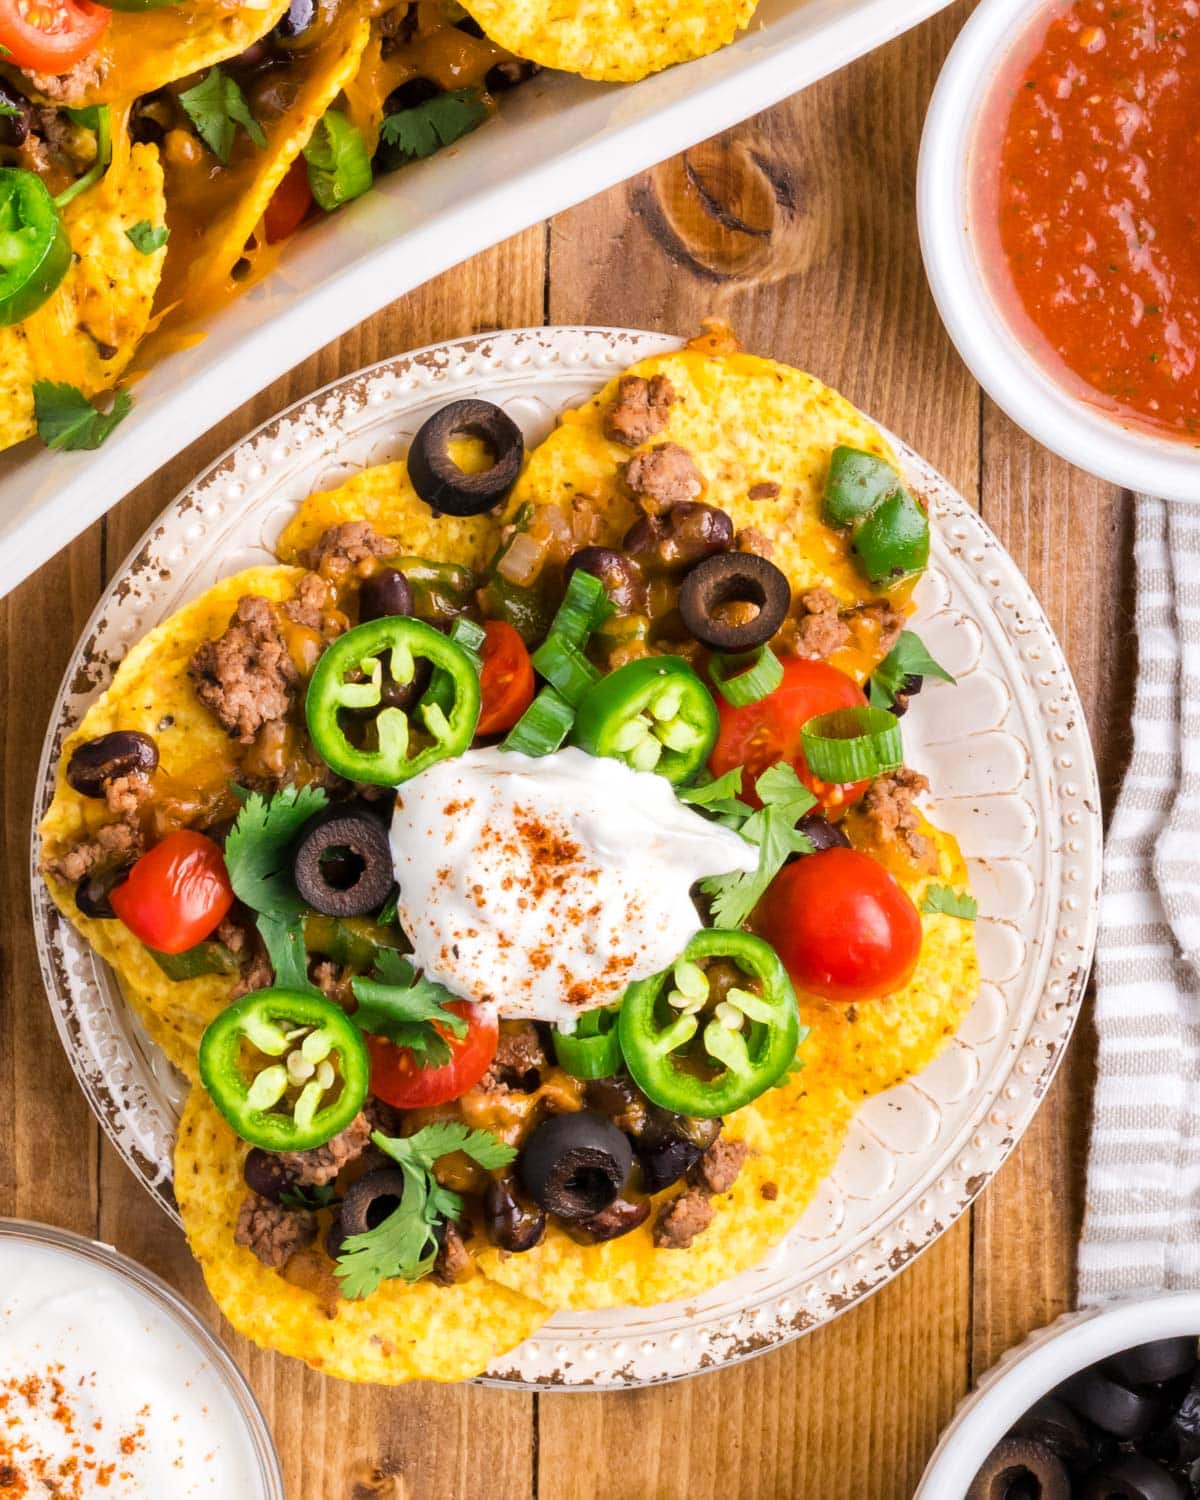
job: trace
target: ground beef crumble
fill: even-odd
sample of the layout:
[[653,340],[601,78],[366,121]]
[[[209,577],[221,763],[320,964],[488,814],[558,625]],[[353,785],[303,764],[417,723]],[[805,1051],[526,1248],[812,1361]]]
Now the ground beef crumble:
[[682,1194],[663,1204],[659,1211],[653,1230],[653,1241],[656,1247],[667,1249],[688,1249],[696,1237],[709,1227],[714,1216],[714,1211],[706,1193],[700,1189],[690,1188]]
[[751,501],[769,500],[778,498],[781,493],[781,487],[778,483],[770,481],[760,481],[751,485],[748,491],[747,498]]
[[850,629],[839,613],[839,602],[830,591],[822,587],[807,589],[796,600],[797,607],[795,647],[797,655],[810,658],[827,658],[850,641],[851,635]]
[[892,843],[900,845],[918,868],[931,869],[936,866],[936,852],[932,841],[919,831],[920,821],[914,805],[916,795],[929,791],[929,782],[924,775],[902,766],[898,771],[879,777],[870,785],[863,799],[862,809],[872,834],[880,844]]
[[876,600],[857,606],[855,613],[868,619],[873,618],[877,620],[879,632],[878,650],[881,657],[887,655],[895,644],[905,625],[906,617],[885,600]]
[[230,1003],[258,990],[269,987],[274,982],[274,970],[264,950],[260,948],[254,951],[248,962],[244,962],[239,976],[231,988],[229,994]]
[[630,492],[648,514],[655,515],[670,509],[674,505],[698,499],[704,489],[704,479],[688,450],[671,441],[634,455],[623,467],[622,476]]
[[735,539],[735,550],[742,553],[752,553],[769,560],[774,554],[774,545],[766,535],[758,529],[753,527],[747,527],[738,532]]
[[249,595],[241,597],[230,625],[219,639],[204,643],[193,656],[188,670],[199,700],[212,710],[230,736],[245,746],[252,743],[265,725],[284,719],[300,679],[280,633],[269,601],[261,596]]
[[327,581],[316,572],[308,572],[300,579],[294,598],[284,603],[282,607],[284,615],[294,623],[318,633],[327,641],[334,639],[344,629],[344,616],[330,607],[331,603],[330,587]]
[[319,1147],[304,1151],[282,1152],[278,1154],[278,1162],[298,1186],[322,1186],[335,1180],[343,1168],[360,1157],[370,1142],[373,1125],[365,1111],[360,1111],[353,1121],[337,1135]]
[[434,1281],[442,1285],[449,1286],[467,1279],[472,1273],[473,1267],[471,1257],[466,1245],[463,1233],[454,1223],[447,1222],[444,1227],[444,1236],[439,1248],[431,1276]]
[[106,78],[109,63],[99,50],[85,57],[67,72],[60,74],[27,72],[25,76],[34,92],[53,102],[68,102],[80,99],[84,94],[93,93]]
[[548,1058],[536,1026],[531,1020],[514,1023],[505,1023],[501,1031],[495,1056],[479,1085],[481,1090],[536,1088],[540,1079],[540,1073],[548,1066]]
[[747,1157],[748,1149],[743,1141],[719,1137],[704,1152],[689,1171],[688,1178],[692,1185],[714,1195],[728,1193],[733,1186]]
[[71,883],[76,883],[101,867],[114,867],[132,863],[141,853],[144,847],[144,836],[135,821],[127,820],[99,826],[93,835],[78,842],[46,865],[47,872]]
[[235,1231],[235,1242],[250,1249],[263,1264],[274,1269],[282,1268],[296,1252],[308,1246],[317,1234],[317,1217],[307,1210],[289,1208],[251,1192],[242,1203]]
[[637,447],[663,430],[668,422],[671,408],[678,398],[668,377],[658,374],[647,380],[638,376],[625,376],[620,379],[616,397],[605,418],[604,427],[605,436],[627,447]]
[[396,542],[377,534],[369,523],[364,521],[349,521],[327,528],[315,546],[300,553],[300,562],[315,573],[330,576],[368,561],[392,555],[396,552]]

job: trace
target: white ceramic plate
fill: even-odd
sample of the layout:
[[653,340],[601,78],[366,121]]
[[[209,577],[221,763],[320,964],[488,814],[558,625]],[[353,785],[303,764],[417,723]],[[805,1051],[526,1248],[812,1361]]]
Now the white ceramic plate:
[[[1093,947],[1101,840],[1098,789],[1083,713],[1065,661],[1034,596],[995,538],[950,486],[914,453],[899,445],[910,479],[928,503],[934,524],[933,562],[919,590],[919,629],[936,658],[959,678],[958,688],[930,683],[904,719],[908,761],[931,776],[933,817],[960,839],[979,900],[980,996],[959,1034],[927,1072],[863,1107],[837,1166],[794,1231],[757,1267],[692,1302],[559,1317],[489,1371],[491,1378],[528,1385],[616,1387],[677,1378],[757,1352],[826,1322],[889,1279],[948,1227],[996,1171],[1033,1115],[1067,1043],[1082,995]],[[167,508],[103,596],[67,671],[42,755],[35,819],[50,801],[59,746],[139,636],[218,578],[271,558],[271,544],[298,501],[370,464],[402,456],[419,423],[448,400],[475,394],[502,404],[536,443],[563,409],[586,398],[617,370],[676,341],[631,331],[563,328],[504,333],[441,345],[374,366],[297,405],[230,451]],[[133,1023],[111,974],[54,908],[37,873],[34,837],[33,906],[44,979],[60,1034],[85,1093],[118,1151],[172,1215],[171,1147],[183,1086]]]
[[198,435],[307,356],[403,293],[493,244],[762,110],[909,28],[948,4],[950,0],[763,0],[752,28],[729,49],[630,86],[597,85],[565,74],[542,74],[506,97],[498,116],[454,149],[381,179],[377,190],[296,238],[273,275],[207,322],[205,340],[164,360],[137,386],[135,410],[100,450],[82,454],[49,453],[30,443],[0,456],[0,595],[13,587]]

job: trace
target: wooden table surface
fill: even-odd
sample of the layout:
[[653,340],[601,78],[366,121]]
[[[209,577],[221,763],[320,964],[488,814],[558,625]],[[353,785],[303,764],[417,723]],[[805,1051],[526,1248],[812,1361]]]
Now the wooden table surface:
[[[1030,579],[1064,645],[1083,696],[1109,807],[1124,762],[1132,668],[1129,497],[1064,465],[1023,436],[981,395],[944,334],[921,272],[914,209],[917,148],[926,103],[943,56],[971,7],[960,3],[914,32],[749,123],[488,252],[405,298],[313,357],[190,448],[3,602],[0,644],[4,690],[2,904],[0,908],[0,1082],[7,1123],[0,1140],[0,1213],[45,1220],[112,1242],[168,1279],[219,1326],[181,1235],[156,1209],[97,1129],[59,1046],[41,988],[28,911],[29,816],[37,756],[61,671],[101,588],[154,515],[203,465],[277,409],[347,371],[412,346],[496,327],[585,322],[688,332],[708,313],[730,319],[748,348],[813,370],[914,445],[976,504]],[[830,1326],[744,1365],[680,1384],[628,1394],[531,1395],[472,1387],[352,1388],[225,1335],[267,1412],[283,1459],[290,1500],[604,1499],[723,1500],[907,1500],[956,1402],[1001,1352],[1072,1305],[1074,1252],[1081,1216],[1093,1043],[1086,1017],[1034,1125],[974,1208],[889,1286]]]

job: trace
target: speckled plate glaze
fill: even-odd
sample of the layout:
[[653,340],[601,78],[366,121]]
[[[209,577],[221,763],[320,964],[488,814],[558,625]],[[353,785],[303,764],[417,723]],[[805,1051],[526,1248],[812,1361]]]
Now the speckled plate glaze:
[[[756,1267],[697,1299],[655,1307],[556,1316],[521,1347],[497,1360],[485,1379],[530,1387],[627,1387],[679,1378],[750,1356],[828,1321],[894,1276],[953,1222],[998,1169],[1031,1119],[1065,1048],[1081,1001],[1094,942],[1101,846],[1098,787],[1083,712],[1065,659],[1031,590],[993,535],[948,483],[901,442],[896,444],[911,482],[927,501],[934,524],[933,560],[918,592],[918,627],[933,653],[960,680],[957,689],[931,682],[904,720],[908,759],[932,781],[931,816],[957,836],[969,861],[979,905],[980,996],[958,1034],[927,1071],[863,1106],[836,1167],[793,1232]],[[97,607],[66,673],[40,765],[36,819],[50,802],[59,747],[137,638],[221,576],[271,559],[271,544],[299,500],[370,465],[402,456],[419,423],[447,400],[477,395],[501,404],[536,443],[564,408],[578,404],[624,365],[676,345],[662,336],[623,330],[560,328],[499,333],[441,345],[382,362],[301,402],[232,449],[170,505],[134,551]],[[184,1086],[131,1018],[112,975],[53,907],[36,872],[36,835],[32,874],[33,909],[43,975],[57,1025],[80,1084],[114,1144],[165,1211],[174,1216],[170,1152]]]

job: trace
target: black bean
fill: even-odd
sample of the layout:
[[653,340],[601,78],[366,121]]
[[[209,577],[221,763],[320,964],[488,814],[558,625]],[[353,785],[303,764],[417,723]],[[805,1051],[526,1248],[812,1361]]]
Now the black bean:
[[83,796],[101,799],[111,781],[136,773],[151,775],[157,767],[159,758],[156,743],[148,736],[136,731],[117,730],[88,741],[76,747],[69,760],[66,775],[68,783]]

